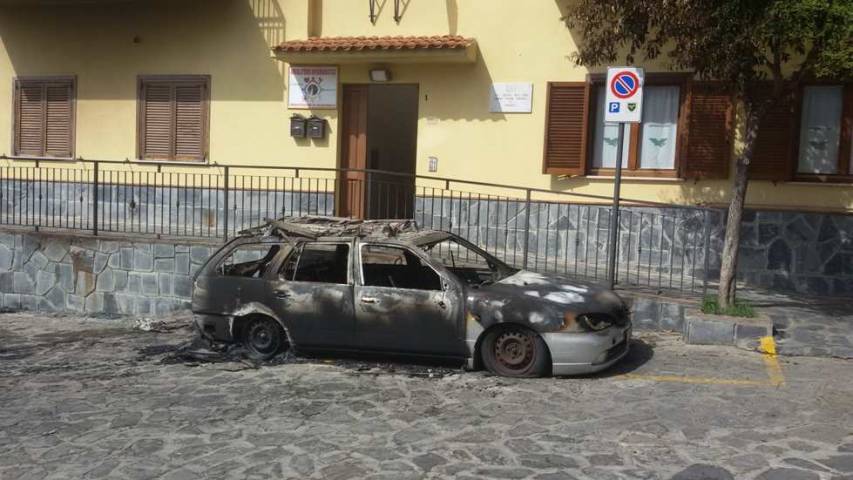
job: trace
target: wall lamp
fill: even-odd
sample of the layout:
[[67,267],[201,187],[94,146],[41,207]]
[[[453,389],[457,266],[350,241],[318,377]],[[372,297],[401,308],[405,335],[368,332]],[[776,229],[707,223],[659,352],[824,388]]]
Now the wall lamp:
[[370,70],[370,77],[371,81],[376,82],[387,82],[391,80],[391,72],[386,68],[376,68]]

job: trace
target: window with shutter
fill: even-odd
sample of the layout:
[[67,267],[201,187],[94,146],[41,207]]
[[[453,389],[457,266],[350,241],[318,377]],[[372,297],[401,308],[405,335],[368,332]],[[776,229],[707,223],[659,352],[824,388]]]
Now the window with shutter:
[[209,111],[209,76],[146,76],[139,79],[139,158],[146,160],[202,161],[207,159]]
[[[642,121],[627,125],[623,139],[623,155],[622,160],[623,176],[676,177],[683,164],[685,137],[688,128],[685,111],[688,75],[681,73],[653,73],[645,76]],[[592,92],[589,113],[589,173],[596,175],[615,175],[616,157],[618,146],[618,125],[604,122],[605,75],[592,75],[590,79]]]
[[585,82],[572,82],[570,83],[548,83],[548,92],[544,151],[543,172],[548,174],[569,175],[584,175],[586,168],[586,146],[589,105],[589,85]]
[[52,158],[72,158],[74,154],[74,117],[75,87],[73,78],[63,77],[51,77],[47,78],[26,78],[16,79],[14,84],[13,155]]
[[689,115],[685,158],[682,175],[687,178],[711,178],[724,179],[728,177],[732,151],[732,140],[731,136],[733,108],[733,95],[724,89],[721,84],[714,82],[693,82],[690,87],[689,96]]

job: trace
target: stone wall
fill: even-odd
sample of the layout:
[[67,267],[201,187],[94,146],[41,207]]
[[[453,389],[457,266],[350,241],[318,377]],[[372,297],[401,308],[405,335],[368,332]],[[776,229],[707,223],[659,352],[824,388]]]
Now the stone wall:
[[218,246],[208,244],[163,242],[47,234],[6,232],[0,234],[0,293],[2,297],[2,309],[13,310],[65,311],[95,314],[156,315],[189,307],[192,288],[192,276]]
[[739,264],[739,279],[747,285],[766,287],[776,290],[793,291],[813,295],[827,295],[848,296],[853,295],[853,215],[838,215],[814,213],[747,211],[744,216]]

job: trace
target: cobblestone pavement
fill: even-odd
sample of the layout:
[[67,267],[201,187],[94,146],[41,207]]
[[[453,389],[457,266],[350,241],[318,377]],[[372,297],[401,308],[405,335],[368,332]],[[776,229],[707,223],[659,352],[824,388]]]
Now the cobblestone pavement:
[[645,335],[636,342],[630,357],[620,368],[591,378],[511,380],[451,368],[379,364],[350,361],[308,360],[260,366],[234,361],[210,363],[170,361],[176,346],[192,336],[188,329],[143,332],[116,321],[10,314],[0,316],[0,479],[150,478],[404,479],[673,479],[853,479],[853,372],[850,361],[830,358],[780,357],[784,385],[774,386],[768,381],[776,360],[732,348],[685,346],[675,336]]

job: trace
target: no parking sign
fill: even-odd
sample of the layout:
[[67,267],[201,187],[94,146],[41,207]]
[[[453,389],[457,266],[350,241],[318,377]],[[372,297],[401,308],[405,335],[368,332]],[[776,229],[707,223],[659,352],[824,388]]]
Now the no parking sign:
[[641,123],[644,74],[643,69],[628,67],[608,67],[607,81],[605,87],[606,92],[605,99],[605,122],[612,123]]

